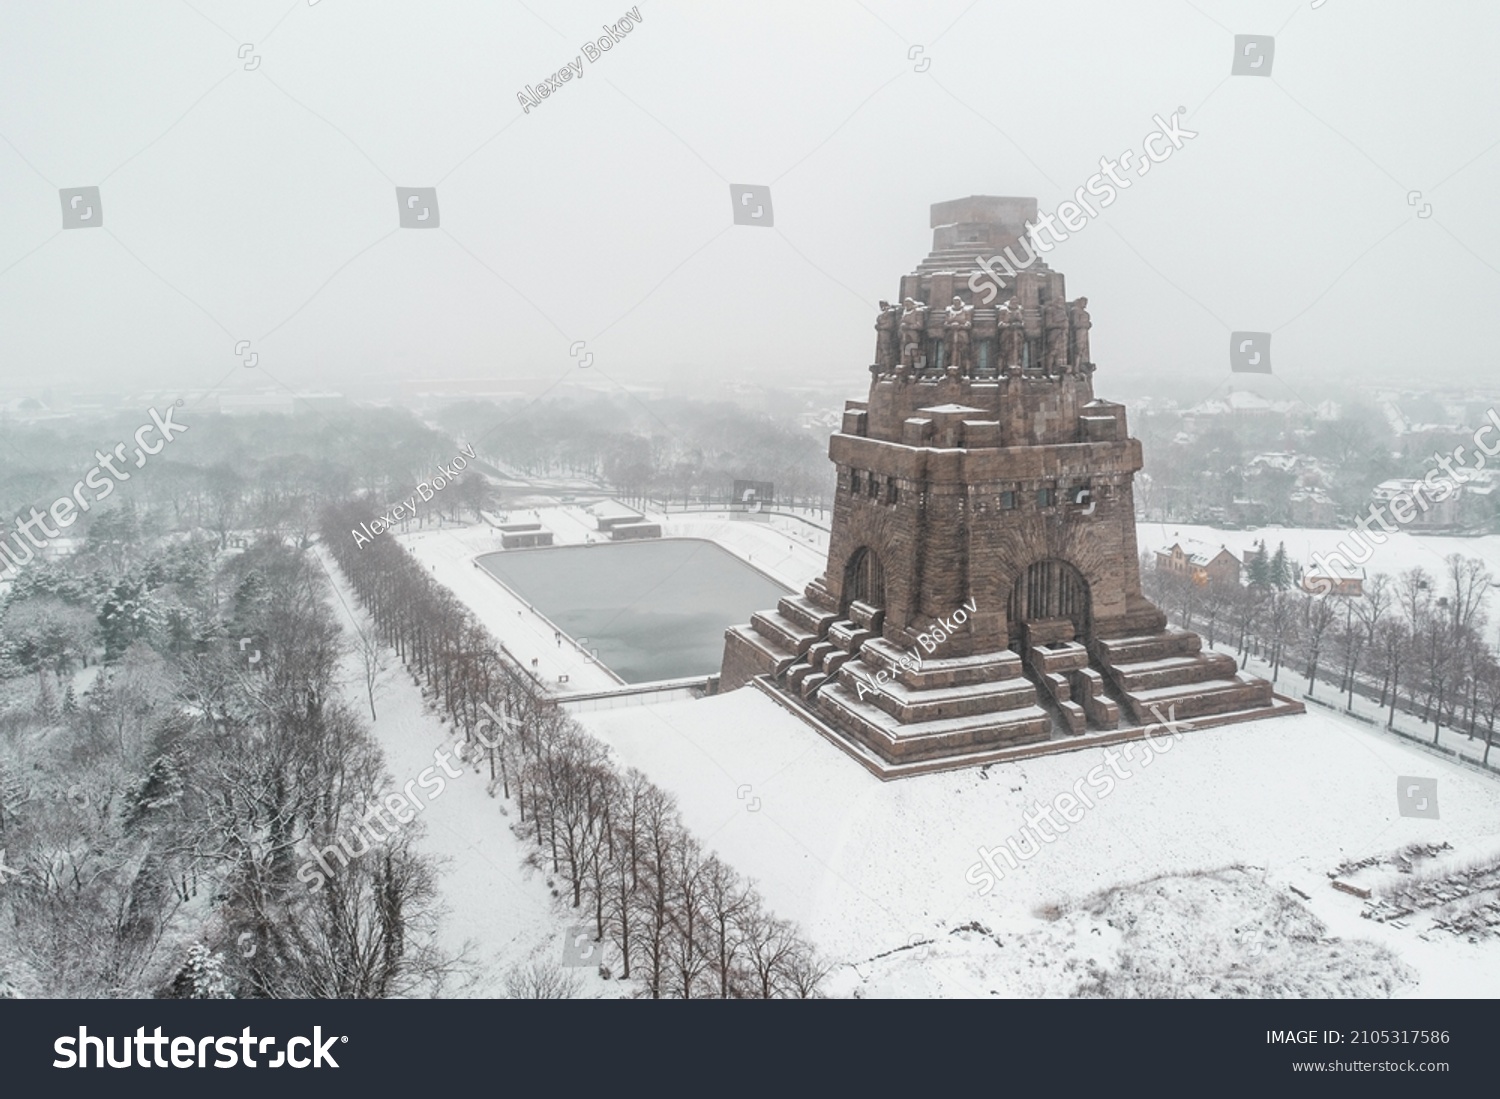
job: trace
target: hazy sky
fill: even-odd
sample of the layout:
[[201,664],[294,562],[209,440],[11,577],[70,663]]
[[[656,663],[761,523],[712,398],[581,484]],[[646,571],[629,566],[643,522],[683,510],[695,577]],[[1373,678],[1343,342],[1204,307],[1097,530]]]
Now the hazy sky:
[[[1124,148],[1139,148],[1158,115],[1182,109],[1194,136],[1048,257],[1090,305],[1101,389],[1108,373],[1181,372],[1206,393],[1227,378],[1230,330],[1271,331],[1273,368],[1290,382],[1360,375],[1422,384],[1497,379],[1490,325],[1499,288],[1500,6],[1490,2],[1011,2],[641,2],[641,24],[595,61],[581,50],[631,9],[620,1],[572,3],[168,0],[126,3],[6,0],[0,22],[0,387],[156,388],[348,385],[356,379],[545,377],[572,369],[575,340],[605,376],[626,383],[682,375],[866,380],[875,306],[930,249],[929,204],[970,194],[1033,195],[1050,211]],[[775,226],[734,226],[729,184],[770,185]],[[396,187],[437,187],[439,228],[399,229]],[[1230,76],[1237,33],[1275,36],[1271,76]],[[64,230],[62,188],[99,186],[102,227]],[[525,114],[516,95],[580,58],[583,72]],[[239,340],[249,340],[265,374],[235,368]]]

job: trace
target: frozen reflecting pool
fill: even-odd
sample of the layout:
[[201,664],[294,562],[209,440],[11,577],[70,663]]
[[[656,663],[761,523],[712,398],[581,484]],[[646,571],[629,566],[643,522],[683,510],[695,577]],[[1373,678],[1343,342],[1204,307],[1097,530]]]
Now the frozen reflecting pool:
[[715,673],[722,659],[724,631],[731,625],[747,622],[754,611],[772,608],[788,590],[714,543],[697,539],[669,539],[490,553],[479,558],[478,564],[569,635],[586,643],[609,668],[629,684]]

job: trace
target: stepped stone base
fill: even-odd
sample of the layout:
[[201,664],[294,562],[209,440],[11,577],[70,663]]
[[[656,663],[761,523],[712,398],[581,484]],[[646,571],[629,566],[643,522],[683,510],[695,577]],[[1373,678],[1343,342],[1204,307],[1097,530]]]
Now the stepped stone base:
[[727,630],[721,689],[732,690],[752,682],[884,779],[1140,739],[1169,722],[1197,729],[1304,712],[1302,704],[1273,693],[1268,681],[1241,673],[1232,657],[1204,652],[1198,634],[1169,628],[1149,614],[1115,628],[1145,627],[1143,631],[1094,640],[1088,647],[1074,641],[1071,622],[1052,620],[1028,623],[1020,655],[1010,649],[913,663],[905,651],[879,634],[881,611],[856,603],[842,620],[802,597],[787,597],[775,610],[754,614],[750,625]]
[[[1076,737],[1055,736],[1047,740],[989,748],[978,748],[949,755],[893,762],[858,739],[851,739],[805,702],[779,688],[764,675],[751,679],[751,684],[853,758],[874,776],[884,781],[1023,760],[1046,755],[1126,744],[1161,735],[1159,726],[1139,726],[1089,733]],[[1195,721],[1184,732],[1247,721],[1304,713],[1303,705],[1276,694],[1270,707],[1249,711],[1240,711]]]
[[1222,654],[1202,652],[1202,638],[1188,630],[1164,629],[1156,632],[1095,640],[1091,652],[1106,681],[1120,700],[1128,717],[1141,724],[1165,720],[1191,720],[1196,725],[1210,724],[1209,719],[1273,708],[1275,698],[1269,681],[1239,672],[1235,659]]

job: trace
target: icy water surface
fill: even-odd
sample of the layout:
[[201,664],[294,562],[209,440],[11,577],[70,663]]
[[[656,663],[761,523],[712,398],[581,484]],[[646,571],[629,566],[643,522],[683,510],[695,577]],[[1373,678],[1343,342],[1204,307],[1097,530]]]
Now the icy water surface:
[[696,539],[668,539],[492,553],[479,558],[479,564],[573,638],[588,639],[586,647],[596,650],[601,661],[629,684],[714,673],[720,668],[725,628],[747,622],[754,611],[772,608],[789,591],[714,543]]

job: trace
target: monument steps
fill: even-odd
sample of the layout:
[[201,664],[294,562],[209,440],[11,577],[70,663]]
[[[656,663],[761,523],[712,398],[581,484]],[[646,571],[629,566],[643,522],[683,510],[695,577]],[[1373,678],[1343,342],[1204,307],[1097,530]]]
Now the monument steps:
[[799,692],[800,696],[805,699],[811,699],[828,680],[830,676],[820,672],[814,672],[803,679]]
[[862,701],[841,682],[828,683],[818,695],[818,708],[835,721],[837,727],[875,753],[887,765],[943,758],[951,755],[1045,741],[1052,736],[1053,717],[1033,701],[1030,705],[999,711],[902,723],[867,700]]
[[1071,689],[1066,677],[1060,673],[1044,673],[1029,665],[1024,667],[1025,682],[1030,686],[1034,697],[1053,718],[1055,733],[1066,736],[1080,735],[1086,729],[1086,717],[1081,706],[1071,700]]
[[825,634],[829,626],[836,620],[837,616],[818,607],[803,595],[785,596],[779,601],[777,609],[781,616],[805,631],[821,637]]
[[757,633],[776,643],[781,648],[789,651],[801,657],[818,638],[816,634],[806,630],[774,611],[763,611],[752,614],[751,624]]
[[1161,720],[1157,713],[1176,720],[1210,715],[1222,711],[1269,705],[1272,695],[1269,681],[1237,675],[1232,679],[1217,679],[1126,693],[1127,708],[1135,720],[1143,724]]
[[800,693],[802,685],[807,678],[817,672],[814,666],[805,662],[799,662],[787,669],[784,680],[785,686],[790,690]]
[[872,630],[864,628],[849,620],[842,620],[834,623],[829,629],[827,638],[843,650],[852,654],[857,652],[864,643],[877,635]]
[[816,642],[809,647],[805,655],[806,662],[816,668],[821,668],[827,657],[835,652],[840,651],[836,645],[829,641],[824,640]]
[[922,659],[919,668],[913,668],[902,662],[912,660],[910,653],[883,638],[876,637],[866,641],[860,650],[861,659],[876,670],[885,670],[910,687],[924,689],[933,687],[985,683],[993,680],[1014,678],[1021,673],[1020,656],[1008,649],[958,658]]
[[726,652],[742,652],[747,660],[766,674],[778,677],[797,661],[797,654],[784,648],[751,627],[745,626],[734,626],[726,631]]
[[1196,656],[1165,657],[1160,659],[1115,665],[1115,674],[1123,690],[1135,692],[1204,681],[1206,669],[1216,673],[1209,678],[1230,678],[1238,671],[1234,658],[1218,654],[1203,654]]
[[1187,656],[1201,651],[1202,641],[1197,633],[1173,628],[1169,628],[1158,632],[1105,639],[1097,639],[1094,643],[1095,655],[1099,662],[1111,666],[1130,663],[1137,663],[1177,656]]
[[839,671],[837,679],[840,685],[857,699],[870,703],[903,724],[1020,709],[1037,704],[1036,688],[1030,681],[1019,676],[987,682],[928,687],[911,687],[897,678],[881,683],[876,679],[877,671],[861,658],[849,661]]
[[[1061,752],[1125,744],[1144,739],[1148,727],[1130,725],[1109,731],[1092,731],[1078,737],[1060,735],[997,747],[984,747],[925,758],[891,762],[864,741],[848,734],[829,720],[831,715],[820,712],[795,696],[771,684],[765,676],[752,679],[752,684],[784,708],[793,713],[881,781],[1007,762],[1015,762]],[[1302,713],[1304,706],[1277,694],[1269,707],[1232,711],[1193,721],[1191,731]],[[1044,710],[1041,717],[1050,721]]]
[[832,675],[848,661],[855,658],[850,654],[839,649],[824,656],[822,663],[822,670]]
[[1202,639],[1195,633],[1175,628],[1145,634],[1096,640],[1092,648],[1098,665],[1125,713],[1135,722],[1148,724],[1171,720],[1192,720],[1196,725],[1225,723],[1272,715],[1282,709],[1269,681],[1240,672],[1234,659],[1224,654],[1202,651]]

